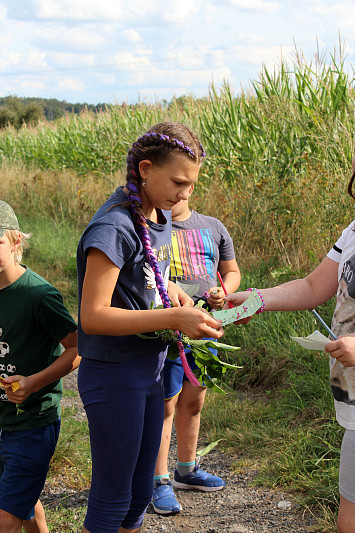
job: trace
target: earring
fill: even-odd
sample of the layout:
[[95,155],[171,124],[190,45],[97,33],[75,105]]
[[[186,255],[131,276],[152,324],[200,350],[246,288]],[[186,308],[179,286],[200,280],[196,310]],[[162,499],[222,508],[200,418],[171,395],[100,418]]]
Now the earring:
[[146,181],[142,181],[142,186],[145,187],[146,187]]

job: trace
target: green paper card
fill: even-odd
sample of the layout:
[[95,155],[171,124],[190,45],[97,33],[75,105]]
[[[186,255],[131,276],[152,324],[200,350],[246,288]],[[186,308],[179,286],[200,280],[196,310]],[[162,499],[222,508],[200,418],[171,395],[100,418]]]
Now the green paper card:
[[263,302],[261,301],[260,297],[257,292],[253,289],[250,296],[244,303],[237,307],[231,309],[227,309],[219,311],[215,311],[211,313],[216,320],[221,320],[223,326],[235,322],[253,315],[263,306]]

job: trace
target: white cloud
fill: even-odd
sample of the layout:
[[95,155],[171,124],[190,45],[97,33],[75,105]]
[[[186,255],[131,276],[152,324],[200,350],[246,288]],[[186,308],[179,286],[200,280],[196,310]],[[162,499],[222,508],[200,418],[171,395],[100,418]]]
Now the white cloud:
[[140,35],[136,30],[131,29],[127,29],[123,31],[123,35],[127,42],[134,43],[140,42],[142,39]]
[[27,93],[40,91],[45,89],[48,87],[44,83],[36,81],[25,81],[20,83],[21,88]]
[[117,54],[112,58],[114,66],[119,70],[132,71],[138,71],[143,68],[149,67],[151,65],[151,61],[149,56],[151,56],[151,49],[138,49],[133,52],[124,52]]
[[6,20],[7,10],[5,6],[1,4],[0,5],[0,20]]
[[158,9],[159,13],[164,21],[170,23],[186,23],[194,14],[198,12],[198,8],[196,0],[180,0],[169,2],[163,0],[159,0]]
[[98,3],[97,0],[72,0],[37,0],[36,5],[35,14],[39,19],[50,20],[73,20],[88,21],[111,20],[116,20],[123,16],[124,10],[122,2],[118,1],[113,2],[109,0],[102,0]]
[[11,52],[2,52],[0,59],[0,71],[4,71],[10,67],[19,65],[23,54]]
[[88,27],[84,28],[78,27],[70,28],[63,26],[57,28],[51,27],[43,30],[39,30],[33,40],[33,41],[37,46],[48,47],[57,50],[67,50],[71,52],[80,51],[99,51],[107,45],[107,41],[105,37],[99,33],[96,29]]
[[75,79],[65,78],[67,79],[60,80],[58,84],[60,89],[67,89],[71,91],[81,91],[85,89],[85,85],[81,80]]
[[98,74],[98,76],[97,77],[99,81],[105,85],[112,85],[116,83],[116,79],[114,75],[110,74]]
[[81,68],[86,67],[91,67],[95,66],[95,54],[79,54],[56,52],[52,53],[48,54],[48,61],[51,65],[63,68],[73,68],[77,67]]
[[253,0],[228,0],[231,5],[240,8],[244,10],[259,12],[269,13],[273,13],[280,9],[280,3],[275,1]]
[[23,63],[29,67],[44,68],[47,66],[46,59],[46,52],[37,49],[31,48],[25,56],[23,53]]

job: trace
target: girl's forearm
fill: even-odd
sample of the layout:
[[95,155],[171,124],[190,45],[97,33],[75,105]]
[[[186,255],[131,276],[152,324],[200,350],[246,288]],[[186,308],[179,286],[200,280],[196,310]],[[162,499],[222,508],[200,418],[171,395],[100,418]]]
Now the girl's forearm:
[[122,308],[108,307],[102,307],[98,309],[92,309],[86,313],[82,309],[81,319],[81,323],[85,333],[92,335],[133,335],[139,333],[145,333],[163,329],[177,329],[176,322],[176,308],[145,310],[127,310]]

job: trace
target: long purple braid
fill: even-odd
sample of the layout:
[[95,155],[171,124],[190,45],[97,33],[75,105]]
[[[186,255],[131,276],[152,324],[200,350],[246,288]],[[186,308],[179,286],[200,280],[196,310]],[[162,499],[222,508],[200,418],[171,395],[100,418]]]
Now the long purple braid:
[[[143,245],[146,258],[154,273],[157,288],[163,304],[163,308],[171,308],[169,297],[165,288],[163,277],[159,267],[157,259],[151,245],[149,234],[147,226],[146,220],[141,210],[138,206],[141,205],[141,200],[137,186],[132,181],[128,181],[126,186],[129,192],[129,197],[132,202],[130,208],[134,216],[137,233]],[[176,330],[178,336],[177,343],[180,358],[186,375],[192,385],[199,386],[200,384],[190,368],[186,357],[183,344],[182,344],[180,332]],[[137,175],[132,168],[131,173],[134,178],[137,179]]]

